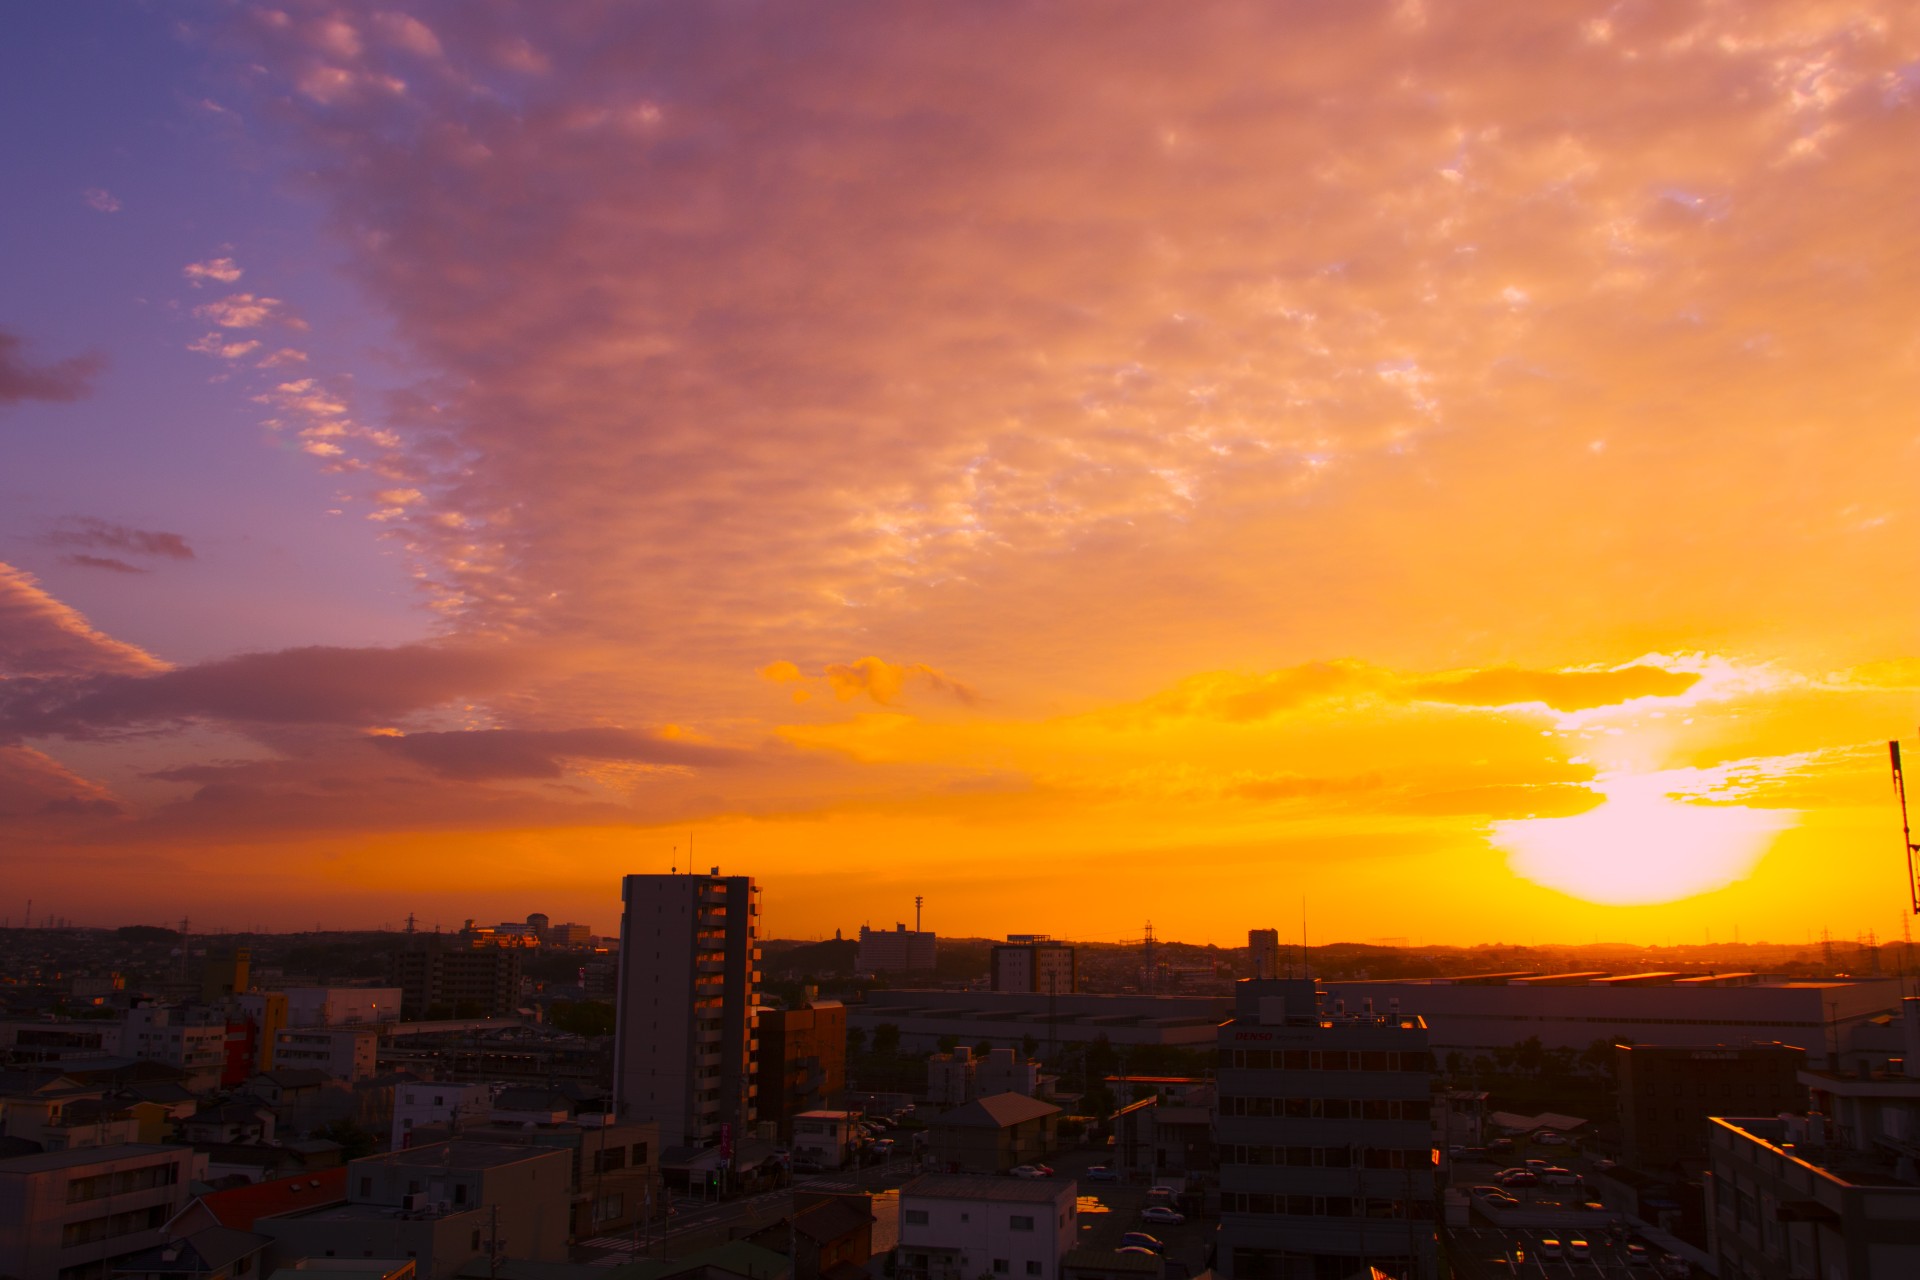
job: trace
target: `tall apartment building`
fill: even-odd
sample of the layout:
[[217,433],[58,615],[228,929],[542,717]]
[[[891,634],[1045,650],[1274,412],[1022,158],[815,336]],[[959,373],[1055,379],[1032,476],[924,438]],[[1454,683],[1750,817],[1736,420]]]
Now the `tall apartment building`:
[[780,1138],[791,1137],[791,1118],[800,1112],[823,1108],[838,1101],[846,1086],[847,1010],[840,1001],[815,1001],[795,1010],[760,1009],[755,1036],[758,1041],[758,1093],[755,1101],[759,1121],[777,1123]]
[[390,954],[389,981],[401,990],[404,1015],[408,1018],[491,1016],[511,1013],[519,1004],[521,957],[516,949],[491,946],[472,947],[456,937],[435,934],[415,934],[404,947]]
[[1052,940],[1048,935],[1035,934],[1021,935],[1009,935],[1006,943],[994,945],[991,952],[991,990],[998,991],[1067,995],[1075,991],[1077,974],[1074,948],[1069,944]]
[[1347,1011],[1326,1001],[1311,980],[1248,980],[1237,983],[1235,1016],[1219,1028],[1218,1113],[1215,1129],[1221,1192],[1218,1272],[1228,1280],[1320,1280],[1325,1276],[1384,1275],[1399,1280],[1429,1280],[1437,1274],[1436,1173],[1432,1140],[1432,1065],[1426,1026],[1417,1015]]
[[937,937],[934,932],[910,930],[902,923],[897,923],[894,931],[875,931],[864,925],[860,927],[855,962],[856,970],[862,973],[917,972],[929,971],[935,968],[937,956]]
[[614,1063],[615,1103],[621,1120],[657,1122],[665,1148],[706,1146],[743,1139],[756,1115],[756,1058],[753,1019],[758,983],[758,888],[748,876],[721,876],[716,868],[706,875],[631,875],[624,878]]
[[1251,976],[1257,980],[1270,980],[1280,978],[1281,953],[1277,929],[1251,929],[1248,935],[1252,972]]

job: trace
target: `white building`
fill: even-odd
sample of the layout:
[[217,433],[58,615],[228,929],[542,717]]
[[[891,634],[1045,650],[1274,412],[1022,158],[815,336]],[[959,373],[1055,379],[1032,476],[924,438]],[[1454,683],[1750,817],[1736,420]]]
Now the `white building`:
[[287,1026],[294,1028],[335,1026],[397,1022],[401,1013],[402,990],[396,987],[295,987],[284,990],[287,1003]]
[[982,1277],[1011,1277],[1015,1280],[1058,1280],[1062,1258],[1075,1246],[1078,1230],[1076,1210],[1077,1184],[1069,1179],[1001,1179],[959,1175],[926,1175],[901,1188],[897,1272],[901,1280],[978,1280]]
[[961,1106],[975,1097],[975,1074],[977,1065],[970,1046],[958,1045],[949,1053],[937,1053],[929,1056],[926,1098],[929,1103],[943,1109]]
[[370,1078],[376,1073],[377,1033],[369,1029],[320,1027],[285,1028],[275,1034],[274,1062],[277,1068],[312,1068],[321,1070],[336,1078],[351,1081]]
[[391,1149],[401,1150],[411,1145],[410,1134],[417,1129],[438,1126],[457,1132],[468,1125],[477,1125],[487,1120],[497,1086],[483,1083],[449,1083],[420,1082],[401,1084],[395,1091],[391,1139]]
[[1006,1093],[1015,1093],[1030,1097],[1035,1096],[1039,1090],[1041,1064],[1012,1048],[994,1048],[979,1060],[975,1074],[975,1096],[988,1097]]
[[616,1012],[614,1083],[617,1113],[621,1120],[658,1122],[665,1148],[714,1146],[730,1133],[736,1142],[747,1136],[755,1116],[755,1045],[752,1014],[759,980],[758,889],[750,876],[720,876],[716,867],[707,875],[631,875],[624,878]]
[[1040,934],[1009,935],[1006,943],[993,946],[991,953],[991,990],[998,992],[1020,992],[1053,995],[1072,995],[1076,989],[1076,953],[1071,945]]
[[191,1092],[200,1093],[218,1088],[225,1064],[227,1031],[224,1018],[206,1022],[190,1022],[185,1011],[165,1006],[144,1006],[128,1010],[122,1025],[121,1054],[164,1063],[189,1072],[189,1078],[181,1083]]

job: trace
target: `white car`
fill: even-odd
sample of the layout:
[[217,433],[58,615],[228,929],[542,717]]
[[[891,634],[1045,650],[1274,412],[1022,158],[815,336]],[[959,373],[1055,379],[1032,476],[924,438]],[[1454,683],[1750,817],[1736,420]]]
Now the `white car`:
[[1178,1225],[1184,1222],[1185,1216],[1176,1210],[1162,1205],[1155,1205],[1142,1209],[1140,1217],[1145,1221],[1167,1225]]
[[1567,1140],[1564,1135],[1554,1132],[1543,1132],[1535,1135],[1534,1141],[1540,1145],[1552,1146],[1567,1145]]
[[1010,1170],[1010,1175],[1016,1178],[1029,1179],[1042,1179],[1048,1175],[1034,1165],[1020,1165]]

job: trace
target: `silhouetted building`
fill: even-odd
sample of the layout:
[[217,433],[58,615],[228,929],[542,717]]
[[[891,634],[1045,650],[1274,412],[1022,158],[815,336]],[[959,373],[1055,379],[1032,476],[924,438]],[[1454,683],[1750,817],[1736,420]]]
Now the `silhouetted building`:
[[1277,929],[1254,929],[1249,931],[1249,948],[1252,971],[1251,976],[1259,981],[1280,978],[1281,955]]
[[750,876],[719,876],[717,868],[708,875],[631,875],[624,878],[614,1076],[617,1114],[624,1120],[658,1122],[665,1148],[735,1143],[745,1138],[756,1111],[753,1016],[759,979],[758,889]]
[[863,925],[860,929],[855,965],[857,971],[864,973],[923,972],[935,969],[937,954],[937,938],[935,933],[909,930],[902,924],[897,924],[894,931],[875,931]]
[[1752,1116],[1804,1111],[1807,1093],[1797,1076],[1807,1063],[1804,1049],[1776,1043],[1736,1046],[1615,1045],[1615,1055],[1623,1155],[1627,1164],[1651,1170],[1706,1157],[1710,1116]]
[[1437,1273],[1435,1172],[1432,1154],[1432,1071],[1425,1024],[1416,1015],[1338,1012],[1309,980],[1248,980],[1237,983],[1235,1016],[1219,1028],[1218,1115],[1215,1134],[1221,1201],[1218,1272],[1229,1280],[1316,1280],[1323,1276],[1367,1275],[1369,1265],[1398,1280],[1428,1280]]
[[519,1003],[521,960],[516,949],[493,946],[471,946],[440,934],[416,934],[390,956],[389,980],[401,990],[403,1016],[412,1020],[460,1017],[493,1016],[511,1013]]
[[1007,943],[994,945],[991,952],[991,989],[997,992],[1019,992],[1066,995],[1075,992],[1077,973],[1074,947],[1066,943],[1054,941],[1045,935],[1009,935]]
[[758,1015],[756,1037],[759,1042],[757,1120],[776,1123],[781,1140],[791,1136],[791,1117],[800,1112],[824,1107],[838,1100],[846,1085],[847,1010],[839,1001],[815,1001],[801,1008],[785,1010],[761,1009]]

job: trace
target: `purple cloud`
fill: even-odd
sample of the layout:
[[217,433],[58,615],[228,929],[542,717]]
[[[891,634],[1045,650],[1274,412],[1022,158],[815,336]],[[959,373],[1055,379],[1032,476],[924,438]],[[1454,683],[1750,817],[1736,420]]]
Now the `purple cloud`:
[[419,763],[442,775],[460,779],[549,778],[561,776],[567,759],[607,760],[668,765],[721,765],[737,759],[736,753],[724,749],[688,743],[617,728],[582,728],[565,730],[500,729],[463,732],[426,732],[372,739],[379,746]]
[[45,365],[30,365],[24,358],[24,340],[10,330],[0,329],[0,405],[8,405],[30,400],[65,402],[81,399],[90,392],[92,379],[105,365],[105,357],[98,354],[88,354]]
[[42,537],[41,541],[48,546],[114,551],[184,560],[195,559],[195,553],[182,535],[173,532],[144,530],[91,517],[74,517],[62,522],[64,526]]

